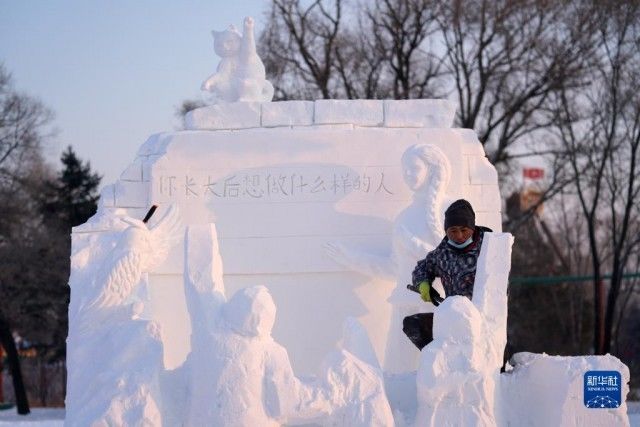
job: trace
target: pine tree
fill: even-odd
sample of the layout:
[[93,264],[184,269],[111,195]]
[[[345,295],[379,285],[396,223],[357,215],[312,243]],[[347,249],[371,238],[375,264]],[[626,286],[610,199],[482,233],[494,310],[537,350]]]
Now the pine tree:
[[[22,216],[29,215],[29,220],[16,229],[24,238],[14,238],[9,252],[5,258],[7,276],[11,278],[4,290],[5,295],[10,296],[13,305],[11,330],[30,343],[43,363],[63,361],[66,356],[66,339],[68,331],[68,308],[70,291],[68,281],[70,270],[71,228],[87,221],[97,211],[98,191],[101,177],[91,170],[90,164],[79,159],[72,148],[68,147],[61,156],[62,169],[56,174],[47,170],[32,174],[35,180],[23,186],[21,207]],[[46,405],[46,392],[40,390],[41,405]]]
[[62,154],[61,159],[63,167],[56,180],[48,184],[49,189],[46,201],[43,206],[43,212],[49,221],[54,220],[64,230],[70,232],[72,227],[79,225],[87,221],[97,211],[97,202],[99,198],[98,189],[101,180],[101,176],[91,171],[90,162],[82,163],[70,145]]

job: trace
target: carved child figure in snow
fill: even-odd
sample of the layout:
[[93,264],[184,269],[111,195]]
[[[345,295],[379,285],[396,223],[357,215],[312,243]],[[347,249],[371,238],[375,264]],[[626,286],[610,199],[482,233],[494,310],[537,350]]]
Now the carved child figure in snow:
[[304,384],[294,376],[286,349],[272,339],[271,332],[275,319],[276,307],[267,289],[263,285],[239,290],[222,308],[222,317],[219,331],[212,333],[210,351],[207,366],[201,366],[200,381],[208,383],[207,404],[194,405],[190,414],[190,425],[197,425],[206,420],[205,424],[219,426],[231,425],[278,426],[282,424],[310,420],[327,416],[329,408],[328,400],[319,388]]
[[186,363],[189,373],[187,399],[180,405],[186,408],[186,425],[214,425],[219,426],[242,425],[277,425],[288,423],[317,421],[333,427],[388,426],[393,424],[391,410],[385,395],[383,378],[366,332],[355,319],[346,322],[341,348],[331,353],[325,360],[319,380],[305,384],[295,377],[285,349],[271,338],[276,310],[273,300],[265,287],[254,287],[238,291],[230,301],[226,300],[223,279],[223,265],[219,250],[215,225],[190,225],[186,233],[185,256],[185,291],[192,327],[191,343],[192,350]]
[[250,17],[246,17],[244,23],[243,35],[239,33],[233,25],[224,31],[213,31],[215,53],[221,57],[216,73],[209,77],[202,85],[202,90],[211,93],[211,103],[240,101],[247,102],[269,102],[273,98],[274,90],[270,82],[265,79],[265,68],[256,51],[254,35],[254,20]]

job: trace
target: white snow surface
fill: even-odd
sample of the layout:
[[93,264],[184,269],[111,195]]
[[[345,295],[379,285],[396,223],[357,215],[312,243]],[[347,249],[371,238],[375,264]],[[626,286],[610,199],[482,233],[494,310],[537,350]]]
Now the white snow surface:
[[[0,426],[41,427],[60,427],[64,425],[65,410],[62,408],[32,408],[30,414],[26,416],[19,415],[13,410],[6,410],[0,411]],[[634,401],[632,402],[627,402],[627,411],[630,427],[640,427],[640,402]],[[395,424],[399,426],[404,424]]]
[[[628,426],[630,421],[627,415],[628,410],[624,397],[628,394],[629,370],[620,360],[611,355],[599,356],[579,356],[573,357],[553,356],[523,352],[515,354],[511,360],[514,369],[501,376],[501,397],[505,419],[514,424],[525,426],[552,425],[563,426]],[[585,407],[583,397],[584,373],[594,371],[620,371],[622,378],[622,392],[623,400],[618,408],[593,409]]]
[[64,423],[65,413],[65,408],[31,408],[29,414],[25,415],[18,415],[16,409],[0,410],[0,426],[13,426],[18,425],[22,427],[62,427]]

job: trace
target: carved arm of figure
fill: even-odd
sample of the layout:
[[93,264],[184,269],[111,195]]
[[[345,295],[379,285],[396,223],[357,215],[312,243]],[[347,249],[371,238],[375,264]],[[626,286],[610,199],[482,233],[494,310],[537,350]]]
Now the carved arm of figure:
[[254,34],[254,19],[251,17],[246,17],[244,21],[242,45],[243,52],[248,55],[252,55],[256,54],[256,48]]
[[201,88],[201,90],[205,91],[209,91],[211,92],[219,82],[221,80],[221,76],[217,73],[214,73],[202,83]]
[[239,97],[238,101],[256,101],[269,102],[273,98],[274,90],[273,86],[266,78],[265,67],[257,53],[254,35],[254,20],[250,17],[246,17],[244,23],[243,34],[240,55],[240,60],[237,77],[240,81],[238,91]]
[[396,270],[395,265],[390,257],[373,254],[357,250],[347,246],[339,242],[329,242],[324,245],[327,254],[333,259],[340,264],[351,269],[372,277],[383,277],[387,279],[395,279],[396,275]]
[[313,383],[309,384],[303,382],[295,376],[286,350],[275,342],[266,357],[265,372],[265,386],[264,403],[268,414],[279,422],[291,425],[300,424],[305,424],[318,419],[326,418],[332,409],[327,395],[327,391]]
[[434,249],[433,245],[428,243],[413,233],[404,225],[400,224],[397,228],[397,237],[404,248],[417,259],[421,259],[425,257],[426,254]]

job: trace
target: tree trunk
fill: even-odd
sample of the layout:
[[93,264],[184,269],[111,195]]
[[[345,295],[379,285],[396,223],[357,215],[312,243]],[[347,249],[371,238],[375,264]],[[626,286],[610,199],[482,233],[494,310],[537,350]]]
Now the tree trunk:
[[610,282],[610,287],[607,301],[604,328],[604,341],[603,354],[610,353],[611,351],[611,344],[613,336],[614,322],[614,317],[622,280],[622,275],[618,267],[614,265],[612,276]]
[[40,403],[42,407],[47,407],[47,383],[46,366],[44,360],[43,362],[43,357],[38,356],[39,364],[39,379],[40,399]]
[[594,337],[595,355],[604,355],[605,354],[605,302],[605,291],[603,279],[599,278],[595,283],[595,315],[596,313],[595,322],[595,335]]
[[5,319],[0,313],[0,343],[7,353],[7,359],[12,377],[18,414],[22,415],[26,415],[30,413],[29,405],[22,377],[18,353],[8,322]]

